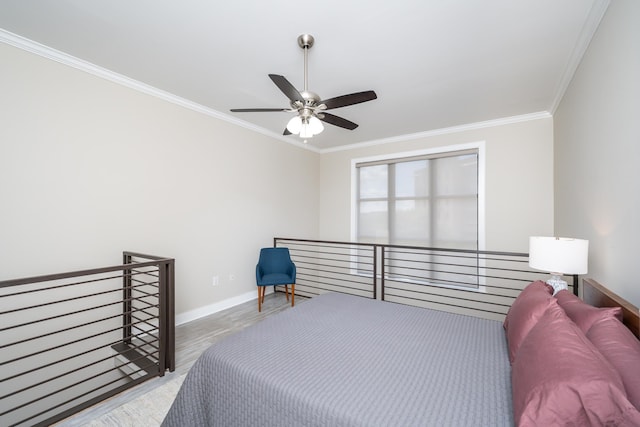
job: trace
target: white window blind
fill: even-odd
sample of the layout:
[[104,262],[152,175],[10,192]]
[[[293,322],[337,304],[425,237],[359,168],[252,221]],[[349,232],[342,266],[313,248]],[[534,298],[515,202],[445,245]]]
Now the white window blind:
[[468,150],[381,161],[357,163],[356,220],[356,235],[359,242],[478,250],[478,150]]

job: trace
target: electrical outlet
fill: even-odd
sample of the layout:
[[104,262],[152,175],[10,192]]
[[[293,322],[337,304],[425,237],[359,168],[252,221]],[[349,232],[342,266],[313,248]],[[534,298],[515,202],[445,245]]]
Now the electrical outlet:
[[212,286],[214,286],[214,287],[219,285],[219,277],[217,276],[213,276],[212,281]]

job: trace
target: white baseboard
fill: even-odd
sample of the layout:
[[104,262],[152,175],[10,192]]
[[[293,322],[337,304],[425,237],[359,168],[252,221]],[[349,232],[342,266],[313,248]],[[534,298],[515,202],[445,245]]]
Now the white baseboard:
[[[182,313],[176,315],[175,325],[180,325],[218,312],[235,306],[249,301],[257,299],[257,291],[254,290],[207,306],[202,307]],[[266,293],[270,293],[268,289]]]

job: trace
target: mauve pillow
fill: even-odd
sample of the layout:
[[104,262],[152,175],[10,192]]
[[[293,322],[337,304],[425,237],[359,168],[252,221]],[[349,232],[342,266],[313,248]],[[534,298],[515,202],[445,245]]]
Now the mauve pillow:
[[522,343],[518,352],[512,368],[512,382],[514,417],[517,426],[570,426],[633,425],[640,420],[640,414],[626,397],[622,380],[618,374],[574,323],[570,321],[562,309],[555,304],[550,306]]
[[552,295],[553,289],[542,281],[535,281],[522,290],[511,306],[507,314],[503,325],[505,329],[508,343],[510,363],[513,363],[517,351],[520,345],[531,329],[538,321],[550,304],[555,304],[556,302]]
[[630,401],[636,408],[640,410],[640,342],[626,326],[615,318],[609,317],[600,320],[594,323],[587,333],[587,337],[594,345],[613,366],[621,376],[627,394]]
[[562,290],[555,295],[559,305],[563,308],[568,317],[579,326],[582,332],[586,334],[590,327],[598,320],[609,317],[615,317],[621,321],[622,319],[622,309],[618,307],[596,308],[584,302],[567,290]]

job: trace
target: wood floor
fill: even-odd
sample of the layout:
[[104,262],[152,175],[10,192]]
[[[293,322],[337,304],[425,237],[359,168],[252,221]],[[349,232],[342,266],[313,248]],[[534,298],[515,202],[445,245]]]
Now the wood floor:
[[[72,427],[88,425],[91,421],[140,396],[186,373],[200,355],[214,342],[226,336],[258,322],[268,316],[286,309],[290,307],[290,303],[287,302],[284,293],[280,293],[267,295],[262,306],[262,312],[258,312],[257,299],[214,314],[176,327],[176,370],[172,373],[168,373],[163,377],[155,378],[75,415],[57,424],[57,426]],[[296,296],[295,301],[297,305],[304,302],[306,298]]]

